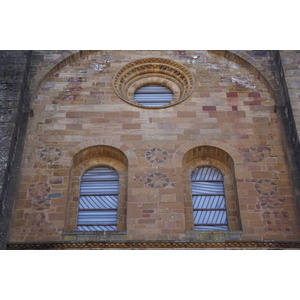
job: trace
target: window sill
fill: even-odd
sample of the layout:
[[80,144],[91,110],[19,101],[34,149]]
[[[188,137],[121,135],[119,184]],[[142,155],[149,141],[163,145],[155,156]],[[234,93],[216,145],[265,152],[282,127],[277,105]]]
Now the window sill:
[[124,241],[126,238],[126,231],[94,231],[90,232],[80,231],[63,231],[62,234],[62,241],[65,242],[73,242],[100,241]]

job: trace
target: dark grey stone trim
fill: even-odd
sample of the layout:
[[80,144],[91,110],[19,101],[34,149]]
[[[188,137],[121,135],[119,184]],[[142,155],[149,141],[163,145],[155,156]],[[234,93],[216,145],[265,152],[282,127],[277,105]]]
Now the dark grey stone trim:
[[[300,216],[300,144],[295,121],[285,77],[284,71],[280,55],[280,51],[272,51],[274,63],[276,68],[276,76],[280,89],[278,95],[280,98],[279,105],[276,109],[276,111],[279,115],[283,132],[283,142],[286,153],[286,158],[289,166],[289,170],[292,181],[292,185],[294,190],[294,193],[298,207],[298,214],[299,218]],[[300,227],[300,218],[298,219]]]
[[112,241],[94,242],[89,241],[83,242],[68,242],[60,243],[62,242],[20,243],[10,243],[7,247],[8,250],[62,250],[77,249],[75,250],[86,249],[102,250],[109,249],[122,249],[126,250],[143,249],[237,249],[260,250],[269,250],[300,249],[300,242],[290,241],[235,241],[213,242],[190,242],[168,241],[142,241],[132,241],[110,242]]
[[3,104],[1,115],[7,115],[10,105],[13,109],[8,119],[6,118],[2,124],[2,128],[7,131],[2,146],[2,159],[0,167],[3,175],[0,179],[0,249],[6,249],[6,245],[8,240],[13,205],[17,194],[21,160],[29,115],[30,114],[28,93],[29,81],[29,75],[31,64],[32,51],[0,51],[1,59],[0,64],[3,71],[0,75],[0,81],[10,82],[10,89],[6,90],[4,94],[0,92],[0,99]]

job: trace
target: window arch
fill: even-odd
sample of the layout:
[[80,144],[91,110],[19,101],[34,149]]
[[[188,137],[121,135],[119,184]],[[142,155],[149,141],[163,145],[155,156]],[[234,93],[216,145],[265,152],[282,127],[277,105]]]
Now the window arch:
[[[105,145],[98,145],[85,148],[74,155],[70,172],[70,178],[68,196],[68,204],[65,222],[65,232],[100,231],[104,232],[109,231],[115,231],[122,232],[126,231],[127,207],[127,184],[128,160],[125,154],[120,150],[114,147]],[[111,208],[111,211],[106,211],[107,215],[104,218],[104,211]],[[107,202],[114,202],[116,205],[109,204]],[[96,220],[96,223],[91,223]],[[91,210],[90,214],[88,210]]]
[[80,193],[78,210],[77,229],[79,231],[117,231],[118,194],[119,186],[119,175],[113,168],[105,167],[98,167],[89,170],[82,176],[80,184]]
[[228,230],[228,225],[226,207],[226,201],[224,187],[224,178],[222,174],[218,169],[211,167],[200,167],[191,172],[192,199],[194,223],[194,230]]
[[231,156],[226,152],[219,148],[205,145],[193,148],[186,152],[183,158],[183,186],[185,214],[185,226],[187,231],[216,230],[230,231],[241,230],[241,224],[234,168],[234,162]]

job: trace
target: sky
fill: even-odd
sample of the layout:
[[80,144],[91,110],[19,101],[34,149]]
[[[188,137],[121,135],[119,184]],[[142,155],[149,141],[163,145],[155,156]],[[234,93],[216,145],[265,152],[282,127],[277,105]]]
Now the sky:
[[80,1],[76,0],[54,0],[46,2],[31,0],[24,1],[18,0],[11,0],[1,4],[1,13],[0,23],[1,29],[0,50],[182,50],[290,50],[299,49],[300,43],[297,32],[299,27],[298,20],[298,10],[295,6],[296,1],[273,2],[254,0],[250,2],[233,0],[196,1],[192,0],[179,1],[161,0],[154,0],[147,2],[132,0],[97,1],[91,0]]

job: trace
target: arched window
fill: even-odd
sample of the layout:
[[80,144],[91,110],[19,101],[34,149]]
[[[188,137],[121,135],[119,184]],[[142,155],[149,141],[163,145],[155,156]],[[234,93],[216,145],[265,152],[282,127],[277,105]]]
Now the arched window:
[[192,198],[194,222],[194,230],[228,230],[228,225],[226,207],[226,202],[224,188],[224,181],[223,176],[220,171],[212,167],[200,167],[193,171],[191,175],[192,193]]
[[117,231],[118,194],[119,186],[119,175],[114,169],[106,167],[98,167],[89,170],[82,176],[80,184],[80,195],[78,212],[77,231]]

